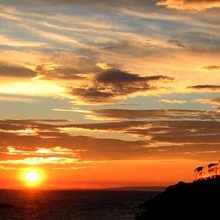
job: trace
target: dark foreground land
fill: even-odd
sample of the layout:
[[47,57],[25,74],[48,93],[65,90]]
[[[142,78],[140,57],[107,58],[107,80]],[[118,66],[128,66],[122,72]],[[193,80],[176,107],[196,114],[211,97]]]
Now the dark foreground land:
[[220,202],[220,179],[209,179],[211,180],[206,180],[190,183],[179,182],[178,184],[169,187],[163,192],[159,194],[154,198],[150,199],[144,203],[138,206],[146,211],[137,214],[135,218],[137,220],[167,219],[200,219],[204,219],[219,218]]

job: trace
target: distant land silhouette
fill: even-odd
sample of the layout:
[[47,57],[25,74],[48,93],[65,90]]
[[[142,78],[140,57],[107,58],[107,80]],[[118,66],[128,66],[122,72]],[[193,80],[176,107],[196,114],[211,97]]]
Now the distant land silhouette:
[[135,187],[120,187],[108,188],[100,189],[100,191],[156,191],[154,192],[158,191],[160,192],[165,190],[166,187],[160,186],[139,186]]
[[200,181],[189,183],[180,182],[176,185],[170,186],[163,192],[159,194],[154,198],[150,199],[144,203],[139,205],[138,207],[144,209],[145,211],[136,214],[134,219],[139,220],[166,219],[164,218],[171,219],[200,219],[200,218],[204,219],[218,218],[219,207],[220,189],[220,179],[218,178],[216,179],[200,180]]
[[14,206],[10,204],[0,203],[0,208],[14,208]]

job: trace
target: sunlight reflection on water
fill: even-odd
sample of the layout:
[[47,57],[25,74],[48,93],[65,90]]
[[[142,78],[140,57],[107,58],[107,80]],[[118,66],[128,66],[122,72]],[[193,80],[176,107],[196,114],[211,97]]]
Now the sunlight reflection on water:
[[16,208],[8,209],[0,209],[0,219],[9,220],[98,220],[126,220],[133,219],[135,213],[139,211],[136,207],[140,203],[144,202],[147,198],[155,196],[156,192],[125,192],[91,191],[27,191],[5,190],[0,190],[0,196],[1,200],[0,202],[5,203],[13,204]]

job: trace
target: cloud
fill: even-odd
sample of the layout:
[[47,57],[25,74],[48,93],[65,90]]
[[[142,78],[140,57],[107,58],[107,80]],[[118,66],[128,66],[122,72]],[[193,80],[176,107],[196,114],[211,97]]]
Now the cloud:
[[202,69],[207,70],[219,70],[220,68],[220,66],[216,65],[209,65],[211,66],[206,66],[202,67]]
[[148,0],[147,2],[139,0],[113,0],[110,2],[106,0],[95,0],[92,2],[88,0],[84,0],[80,1],[76,0],[49,0],[46,2],[43,0],[30,0],[32,1],[26,0],[16,0],[16,2],[25,2],[29,4],[37,4],[41,3],[45,5],[58,5],[56,6],[63,5],[73,5],[79,7],[93,8],[101,10],[118,10],[118,8],[125,7],[125,6],[129,8],[138,8],[149,7],[153,7],[155,3],[155,0]]
[[[191,60],[186,51],[188,47],[183,50],[181,48],[181,44],[186,44],[182,42],[183,38],[171,39],[167,43],[167,37],[152,38],[151,33],[140,33],[132,24],[132,31],[126,28],[131,28],[127,23],[118,31],[112,30],[111,23],[108,30],[99,29],[99,33],[95,33],[98,28],[94,28],[92,33],[88,27],[82,27],[84,20],[80,24],[76,23],[80,33],[77,37],[80,41],[89,43],[92,48],[79,48],[72,45],[69,51],[65,45],[59,43],[54,45],[54,41],[46,39],[48,45],[47,50],[40,52],[15,52],[7,55],[2,54],[2,57],[6,57],[34,73],[38,78],[24,89],[28,94],[35,81],[44,86],[46,79],[49,83],[57,86],[50,89],[54,95],[68,97],[91,105],[105,101],[113,104],[110,99],[125,98],[131,96],[161,93],[170,91],[166,83],[160,87],[156,84],[163,79],[153,80],[143,78],[147,75],[164,74],[164,82],[166,76],[165,72],[173,76],[181,75],[184,80],[188,74],[188,70],[192,65],[191,63],[200,62],[200,56],[195,56],[199,60]],[[72,27],[71,22],[71,16],[63,14],[55,18],[55,14],[51,11],[47,15],[35,10],[35,13],[25,11],[25,17],[30,18],[33,25],[27,24],[46,32],[59,33],[74,38],[76,31],[64,29],[58,29],[59,26]],[[112,73],[108,73],[109,77],[112,77],[111,81],[107,81],[107,76],[100,63],[112,63],[106,66]],[[175,30],[177,25],[175,21],[176,17],[168,16],[167,20],[173,23]],[[42,25],[35,23],[38,21],[51,25],[57,23],[57,28]],[[122,85],[119,89],[119,83],[113,82],[112,78],[117,76]],[[100,41],[90,37],[90,35],[98,35],[104,39]],[[18,93],[13,84],[11,92]],[[156,13],[157,21],[152,22],[158,23],[160,13]],[[184,24],[189,23],[194,19],[187,20],[185,17]],[[173,64],[173,57],[177,58],[174,66]],[[195,40],[198,40],[198,34],[195,34]],[[204,41],[211,38],[211,33]],[[35,91],[42,91],[38,86]],[[187,63],[187,67],[183,67],[183,63]],[[84,17],[80,15],[80,18],[76,16],[79,20]],[[126,84],[130,80],[134,84],[130,83]],[[109,23],[114,22],[111,18]],[[21,84],[23,89],[26,86]],[[198,84],[202,82],[192,82]],[[58,85],[62,89],[58,90]],[[62,21],[58,22],[59,17]],[[176,45],[180,48],[177,50]],[[178,53],[176,51],[184,51]],[[62,90],[66,89],[66,93]],[[18,14],[23,12],[21,10]],[[192,26],[196,25],[194,22]],[[193,78],[190,77],[189,81]],[[127,14],[122,16],[128,16]],[[56,38],[52,38],[56,41]],[[183,58],[185,62],[182,62]]]
[[[11,129],[9,130],[0,131],[0,159],[6,161],[9,159],[13,161],[25,161],[28,163],[55,163],[59,162],[61,166],[64,158],[63,166],[69,161],[71,163],[78,160],[82,161],[89,160],[112,160],[117,159],[117,160],[133,158],[134,151],[136,154],[135,158],[139,156],[144,148],[148,145],[147,141],[128,141],[108,138],[95,138],[87,136],[77,136],[63,135],[61,131],[54,137],[48,134],[59,127],[56,125],[46,129],[45,125],[42,124],[41,132],[38,131],[40,124],[36,127],[30,123],[28,126],[36,130],[36,134],[30,134],[22,135],[16,132],[19,127],[12,129],[12,125],[7,121],[7,128],[11,127]],[[43,132],[47,132],[47,136],[42,135]]]
[[167,6],[165,7],[167,8],[181,10],[186,10],[194,12],[205,11],[203,10],[214,8],[219,8],[220,6],[220,1],[218,0],[164,0],[156,3],[158,4],[157,5]]
[[[211,31],[209,32],[206,27],[201,24],[200,30],[189,30],[185,32],[182,36],[182,37],[186,43],[187,42],[188,47],[190,46],[193,52],[197,50],[198,52],[201,50],[205,51],[206,50],[208,54],[208,50],[211,50],[215,54],[220,47],[220,43],[219,39],[217,35]],[[208,63],[208,64],[211,62],[216,62],[215,59],[210,59]],[[213,65],[210,65],[210,67],[211,69]],[[200,26],[198,23],[197,26]],[[214,25],[213,28],[215,28]]]
[[146,42],[147,38],[137,34],[133,33],[128,34],[124,33],[125,34],[121,33],[121,38],[124,34],[124,38],[127,34],[127,37],[129,37],[134,40],[132,41],[121,39],[113,41],[110,41],[99,46],[102,46],[103,51],[108,52],[110,51],[117,54],[126,55],[133,55],[139,56],[144,54],[147,52],[151,52],[151,50],[154,50],[153,46]]
[[145,127],[148,123],[149,122],[141,121],[120,121],[118,122],[110,122],[100,123],[82,124],[71,124],[66,127],[71,128],[76,128],[88,130],[103,131],[123,131],[128,130],[128,129],[137,127],[145,125]]
[[112,70],[108,70],[108,71],[97,74],[96,79],[98,82],[107,84],[111,83],[110,84],[120,85],[118,84],[130,83],[144,81],[144,78],[139,76],[140,75],[135,74],[127,73],[129,72],[122,71],[118,69],[114,69]]
[[174,103],[180,104],[187,103],[187,101],[180,100],[172,99],[174,100],[166,99],[160,99],[162,100],[158,100],[158,102],[162,102],[169,103],[173,104]]
[[[198,145],[208,144],[206,151],[216,151],[215,155],[220,151],[216,148],[220,143],[219,133],[218,131],[220,124],[217,120],[220,116],[218,111],[207,111],[173,110],[139,110],[107,109],[109,110],[103,109],[97,111],[107,118],[111,118],[114,120],[119,119],[123,120],[128,119],[142,119],[141,121],[134,121],[131,123],[123,121],[121,123],[115,122],[107,123],[100,124],[88,125],[83,128],[98,129],[115,129],[129,134],[147,139],[150,147],[153,145],[159,147],[153,150],[164,150],[164,157],[168,151],[170,153],[175,151],[177,154],[190,152],[191,156],[194,158],[199,157],[200,153],[196,153],[197,151],[206,154]],[[180,145],[187,145],[192,149],[178,147]],[[216,144],[216,147],[211,145]],[[165,147],[166,145],[171,147]],[[147,119],[146,121],[142,120]]]
[[114,95],[114,91],[112,91],[112,89],[109,91],[105,88],[97,86],[95,87],[89,87],[85,86],[84,88],[74,88],[70,94],[77,97],[90,101],[92,100],[94,102],[96,101],[101,102],[101,100],[106,100],[113,97]]
[[218,85],[197,85],[195,86],[189,86],[185,88],[191,90],[193,91],[202,92],[219,92],[220,90],[220,86]]
[[[190,144],[188,143],[201,144],[207,143],[212,144],[218,144],[220,143],[220,139],[218,133],[218,127],[220,124],[220,122],[216,121],[184,121],[180,121],[176,120],[178,121],[165,121],[155,122],[155,127],[159,128],[163,128],[163,132],[157,132],[157,130],[152,130],[152,132],[150,132],[151,138],[150,140],[162,143],[185,143]],[[168,127],[163,127],[163,125],[165,125]]]
[[69,94],[84,101],[88,101],[88,103],[100,102],[105,101],[109,102],[109,99],[115,98],[113,99],[125,98],[129,96],[134,96],[139,93],[143,93],[147,91],[159,91],[167,87],[160,87],[155,84],[161,82],[166,83],[174,80],[175,79],[167,76],[159,75],[142,77],[142,76],[117,69],[112,69],[99,73],[95,74],[93,79],[89,79],[88,83],[83,82],[79,87],[73,87]]
[[[59,132],[59,129],[56,127],[59,125],[52,125],[49,123],[66,123],[70,121],[68,120],[54,119],[48,120],[50,119],[45,119],[39,120],[41,119],[37,120],[1,120],[0,123],[0,130],[1,132],[5,132],[11,134],[24,135],[28,134],[26,135],[32,134],[30,135],[36,136],[40,131],[41,133],[46,132],[48,136],[49,135],[48,132],[51,132],[51,134],[55,132]],[[60,135],[59,133],[56,134]]]
[[172,109],[166,110],[162,109],[154,110],[139,110],[119,109],[100,109],[98,110],[91,110],[91,113],[95,113],[94,118],[98,118],[115,119],[212,119],[214,118],[219,114],[214,111],[208,111],[192,110]]
[[179,47],[185,48],[184,47],[186,46],[182,43],[184,42],[182,42],[177,38],[173,36],[172,37],[169,41],[168,39],[168,43],[175,45]]
[[[72,103],[75,107],[76,105],[83,106],[92,106],[107,105],[131,105],[131,104],[118,101],[112,101],[108,100],[110,101],[105,100],[104,102],[101,100],[91,101],[93,100],[74,100],[76,101],[71,101],[68,103]],[[54,109],[52,110],[62,111],[66,111],[63,109]],[[70,112],[71,110],[71,109],[69,110]],[[74,109],[72,110],[73,112],[74,110]]]
[[209,104],[220,105],[220,98],[218,97],[219,98],[205,99],[194,99],[193,102],[195,102],[205,104]]
[[4,63],[0,62],[0,76],[13,77],[19,77],[32,78],[36,76],[36,72],[33,72],[35,71],[29,69],[22,66],[20,66],[8,63]]
[[51,58],[51,63],[46,63],[34,65],[30,65],[29,68],[36,72],[37,72],[38,76],[37,78],[43,80],[52,80],[50,81],[57,80],[81,80],[86,79],[86,75],[88,75],[95,72],[100,72],[102,69],[98,66],[97,66],[95,61],[85,57],[76,57],[72,55],[68,54],[66,54],[66,58],[65,59],[62,55],[54,56],[53,61]]
[[[24,41],[20,41],[12,40],[8,38],[1,34],[0,35],[0,45],[5,46],[17,48],[19,47],[22,48],[22,47],[25,48],[37,48],[37,47],[41,48],[46,46],[46,44],[44,43],[38,42]],[[5,18],[19,21],[20,19],[17,17],[12,15],[6,14],[0,14],[0,16]]]
[[96,79],[98,82],[106,84],[113,84],[117,85],[134,83],[139,82],[157,81],[162,80],[173,80],[173,78],[165,76],[159,75],[152,76],[142,77],[137,74],[134,74],[119,70],[120,69],[113,69],[109,70],[106,70],[108,71],[97,74]]
[[[188,114],[194,115],[194,118],[189,119],[186,115],[187,110],[177,111],[173,110],[172,113],[181,116],[175,118],[174,115],[163,119],[159,117],[162,113],[154,109],[156,118],[149,116],[147,121],[137,121],[131,120],[110,122],[83,124],[71,124],[65,120],[54,120],[0,120],[0,163],[4,165],[23,164],[45,164],[58,165],[62,168],[69,164],[73,165],[79,163],[83,163],[87,161],[120,160],[135,160],[144,159],[148,160],[157,159],[173,159],[182,158],[201,159],[217,157],[219,150],[220,138],[218,132],[220,124],[212,119],[202,118],[203,112],[200,112],[201,116],[197,116],[199,112],[188,111]],[[65,129],[78,129],[101,131],[112,132],[110,131],[120,132],[136,136],[142,137],[142,140],[134,140],[132,141],[109,138],[97,138],[89,136],[76,136],[65,133]],[[34,133],[30,133],[27,129],[35,131]],[[215,111],[216,117],[220,116]],[[137,118],[138,114],[134,112]]]
[[36,103],[40,102],[39,100],[31,98],[18,97],[10,96],[1,96],[0,94],[0,102],[16,102],[31,103]]
[[115,68],[114,67],[114,66],[110,64],[106,63],[97,63],[96,66],[100,68],[106,70]]

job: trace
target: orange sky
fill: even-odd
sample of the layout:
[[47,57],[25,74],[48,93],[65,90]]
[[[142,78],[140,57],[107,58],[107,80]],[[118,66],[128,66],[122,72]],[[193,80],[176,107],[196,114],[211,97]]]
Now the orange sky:
[[0,188],[27,188],[31,186],[25,179],[25,174],[30,170],[37,170],[42,178],[31,187],[49,189],[72,188],[100,188],[134,186],[166,186],[181,181],[191,182],[194,168],[219,161],[220,145],[219,131],[220,125],[220,86],[219,82],[220,66],[220,37],[219,14],[220,0],[147,0],[112,0],[110,5],[107,0],[56,0],[39,1],[21,0],[2,0],[0,4],[0,154]]
[[[26,166],[26,168],[17,168],[14,170],[2,170],[1,172],[2,176],[0,184],[0,188],[23,188],[50,189],[57,189],[80,188],[85,189],[90,188],[94,189],[103,188],[119,187],[138,186],[166,186],[181,180],[190,182],[193,176],[189,176],[196,163],[189,161],[182,160],[172,161],[164,161],[158,162],[158,160],[150,161],[144,161],[140,160],[138,161],[128,160],[126,161],[105,161],[82,167],[74,168],[65,168],[55,169],[50,166],[45,167],[41,165]],[[40,180],[32,185],[24,178],[28,170],[36,170],[40,175]]]

